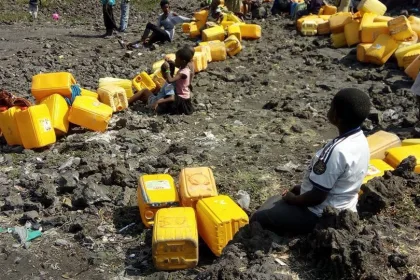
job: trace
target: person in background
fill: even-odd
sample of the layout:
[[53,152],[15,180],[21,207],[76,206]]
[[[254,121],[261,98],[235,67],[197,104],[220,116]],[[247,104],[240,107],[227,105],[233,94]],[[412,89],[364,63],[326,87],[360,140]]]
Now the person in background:
[[243,13],[244,17],[247,17],[250,12],[251,14],[253,10],[259,8],[261,6],[262,2],[261,0],[245,0],[241,3],[243,3],[244,10]]
[[340,210],[349,210],[357,213],[358,194],[364,178],[367,174],[370,156],[368,142],[360,127],[369,114],[371,103],[368,95],[357,89],[350,88],[340,90],[334,97],[327,115],[330,123],[337,127],[339,135],[316,153],[311,162],[301,184],[284,193],[270,198],[252,215],[251,222],[259,222],[262,227],[280,234],[287,233],[307,233],[313,230],[326,207],[330,207]]
[[313,14],[317,15],[319,12],[319,11],[323,5],[323,0],[308,0],[307,3],[307,9],[298,11],[296,14],[296,19],[298,19],[303,16],[311,14]]
[[33,19],[37,19],[38,11],[38,0],[29,0],[29,13],[31,14],[32,18]]
[[129,15],[130,7],[130,0],[121,0],[121,14],[120,23],[120,27],[119,31],[124,33],[128,26]]
[[271,10],[271,13],[274,15],[278,14],[281,12],[288,12],[290,11],[291,1],[289,0],[274,0]]
[[221,5],[221,1],[219,0],[212,0],[210,4],[210,5],[204,7],[200,10],[208,10],[209,12],[209,17],[216,21],[217,22],[221,21],[223,17],[222,10],[220,6]]
[[115,4],[115,0],[101,0],[101,1],[103,5],[103,11],[104,23],[106,30],[106,34],[105,32],[104,38],[109,38],[113,35],[113,31],[118,29],[116,25],[113,13],[113,7]]
[[169,65],[165,63],[162,67],[163,73],[164,78],[170,83],[175,83],[176,92],[172,112],[174,114],[182,114],[191,115],[194,110],[191,99],[191,76],[192,74],[189,65],[193,58],[193,53],[190,47],[183,47],[176,52],[175,66],[179,68],[179,71],[172,77],[170,76]]
[[417,116],[419,123],[420,121],[420,74],[418,75],[417,75],[416,79],[412,87],[411,86],[411,91],[412,91],[416,98],[418,110],[418,114]]
[[241,18],[243,18],[243,15],[241,11],[241,4],[242,0],[225,0],[225,5],[228,11],[232,12],[233,13]]
[[143,44],[145,47],[149,47],[157,42],[163,43],[166,42],[170,42],[173,40],[175,33],[175,25],[186,22],[194,21],[194,19],[189,18],[177,15],[176,13],[170,11],[169,3],[168,0],[163,0],[159,3],[163,12],[158,19],[157,26],[149,22],[146,26],[146,28],[140,41],[136,41],[132,43],[126,43],[120,39],[119,42],[122,48],[136,48],[139,44]]

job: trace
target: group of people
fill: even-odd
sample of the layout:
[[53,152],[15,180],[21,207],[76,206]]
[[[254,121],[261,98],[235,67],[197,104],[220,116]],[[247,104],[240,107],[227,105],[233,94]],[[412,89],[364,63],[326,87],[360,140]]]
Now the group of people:
[[125,32],[128,26],[129,13],[130,7],[130,0],[121,0],[121,10],[120,27],[118,28],[115,21],[113,12],[113,8],[116,4],[115,0],[101,0],[101,2],[103,6],[103,15],[106,32],[104,36],[104,38],[110,38],[113,34],[113,30],[117,30],[120,32]]

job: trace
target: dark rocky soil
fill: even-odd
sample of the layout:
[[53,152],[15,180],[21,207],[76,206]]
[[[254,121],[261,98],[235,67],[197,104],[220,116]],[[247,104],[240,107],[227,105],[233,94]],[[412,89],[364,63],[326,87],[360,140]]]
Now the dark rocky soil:
[[[367,134],[383,129],[397,133],[403,138],[409,137],[416,120],[414,99],[409,90],[412,82],[392,61],[381,67],[358,64],[354,49],[331,49],[328,37],[300,37],[287,17],[270,17],[256,22],[263,27],[262,40],[244,42],[244,50],[234,58],[210,64],[208,70],[197,75],[194,81],[194,102],[197,112],[191,116],[155,116],[140,104],[114,116],[108,132],[100,134],[76,128],[48,149],[30,150],[8,146],[0,139],[0,227],[23,225],[27,219],[36,219],[42,226],[44,234],[27,249],[17,246],[18,242],[8,233],[0,234],[0,271],[3,279],[126,279],[273,279],[418,279],[420,268],[419,252],[420,206],[419,192],[420,178],[411,172],[412,163],[409,159],[403,169],[374,180],[363,187],[364,195],[360,199],[359,216],[346,212],[338,214],[329,210],[314,232],[307,236],[280,237],[263,230],[257,225],[246,226],[228,246],[220,258],[215,258],[203,243],[200,248],[200,263],[196,269],[168,273],[155,271],[151,259],[151,231],[143,228],[139,218],[136,197],[137,177],[143,173],[168,172],[177,178],[180,168],[194,165],[209,166],[213,168],[220,193],[235,195],[238,190],[246,190],[251,196],[251,211],[267,198],[298,183],[312,154],[326,141],[337,134],[327,121],[326,115],[331,97],[342,87],[357,87],[369,93],[375,108],[363,126]],[[141,71],[151,68],[152,63],[186,43],[194,43],[179,31],[174,42],[152,51],[144,49],[136,50],[132,58],[127,58],[115,39],[106,40],[99,37],[103,32],[100,1],[48,1],[37,22],[28,22],[26,1],[3,0],[0,4],[0,87],[23,97],[30,97],[31,77],[39,72],[71,71],[83,87],[95,90],[100,77],[132,78]],[[131,13],[129,32],[121,35],[128,40],[138,39],[146,22],[155,20],[159,10],[157,3],[134,1]],[[182,15],[189,15],[200,6],[196,1],[174,1],[173,9]],[[51,23],[51,14],[57,10],[61,15],[61,21]],[[135,225],[122,232],[118,231],[134,221]],[[117,5],[116,18],[120,15]]]

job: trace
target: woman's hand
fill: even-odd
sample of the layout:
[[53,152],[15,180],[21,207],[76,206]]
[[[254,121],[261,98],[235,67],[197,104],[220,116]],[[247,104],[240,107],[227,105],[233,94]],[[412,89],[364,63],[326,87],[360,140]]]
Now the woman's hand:
[[158,107],[158,105],[159,105],[157,101],[154,103],[150,105],[152,106],[150,106],[152,110],[156,111]]
[[168,71],[169,69],[169,65],[168,60],[167,62],[165,57],[165,61],[161,67],[162,70],[164,71]]

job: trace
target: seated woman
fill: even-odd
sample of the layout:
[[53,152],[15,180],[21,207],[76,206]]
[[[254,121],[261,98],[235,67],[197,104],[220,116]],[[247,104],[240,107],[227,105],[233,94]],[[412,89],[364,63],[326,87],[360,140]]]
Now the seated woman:
[[[186,22],[194,21],[194,19],[189,18],[177,15],[176,13],[170,11],[169,3],[168,0],[161,0],[160,5],[163,13],[159,16],[157,26],[149,22],[146,26],[146,28],[140,41],[129,43],[119,40],[121,47],[126,48],[135,48],[140,43],[147,47],[157,42],[163,43],[166,42],[170,42],[173,40],[175,33],[175,25]],[[153,32],[150,34],[151,30]]]

